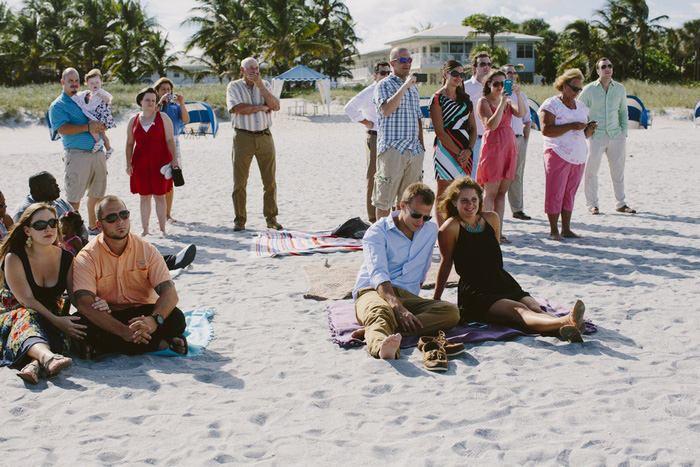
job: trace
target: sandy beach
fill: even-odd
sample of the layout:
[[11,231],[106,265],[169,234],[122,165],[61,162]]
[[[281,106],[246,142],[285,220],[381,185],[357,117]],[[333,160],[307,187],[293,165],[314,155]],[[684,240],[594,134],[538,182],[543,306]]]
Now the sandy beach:
[[[234,130],[223,120],[217,138],[181,139],[186,186],[177,188],[173,216],[181,222],[169,227],[169,236],[150,235],[147,239],[165,253],[195,242],[199,251],[195,262],[175,279],[181,309],[214,308],[214,338],[203,356],[168,358],[156,356],[111,357],[99,362],[79,360],[61,375],[30,388],[7,368],[0,369],[0,389],[3,401],[0,440],[4,465],[207,465],[252,463],[277,465],[697,465],[700,458],[700,312],[700,196],[697,189],[700,131],[678,112],[654,117],[652,129],[630,131],[627,145],[626,190],[628,204],[639,211],[634,215],[616,213],[607,164],[603,163],[599,176],[600,217],[586,213],[582,185],[577,196],[571,227],[584,239],[551,242],[545,213],[541,133],[532,131],[525,174],[525,211],[534,219],[517,222],[506,207],[504,232],[513,242],[503,247],[505,267],[528,292],[570,306],[581,298],[599,331],[574,346],[553,337],[521,337],[511,341],[468,345],[466,354],[451,360],[447,374],[425,372],[418,349],[405,349],[399,362],[373,360],[364,348],[344,349],[331,342],[324,302],[302,298],[308,287],[303,271],[305,264],[361,262],[362,252],[278,258],[253,258],[249,249],[255,231],[263,229],[261,176],[253,163],[248,186],[248,231],[233,233],[231,146]],[[351,217],[364,216],[364,127],[350,122],[337,104],[329,116],[289,116],[284,108],[274,116],[272,130],[277,150],[278,220],[287,230],[328,231]],[[0,187],[11,211],[28,193],[27,177],[41,170],[51,171],[63,187],[62,144],[50,141],[46,125],[0,127]],[[117,151],[109,161],[108,193],[122,197],[132,211],[132,232],[141,232],[137,196],[130,194],[124,158],[126,120],[108,134]],[[435,189],[432,155],[433,133],[426,132],[425,182]],[[446,290],[443,299],[457,301],[455,288]],[[150,231],[158,231],[154,212]]]

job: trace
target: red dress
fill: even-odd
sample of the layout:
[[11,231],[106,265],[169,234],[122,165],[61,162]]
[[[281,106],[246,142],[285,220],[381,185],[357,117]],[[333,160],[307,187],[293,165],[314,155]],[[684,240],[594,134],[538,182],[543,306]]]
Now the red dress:
[[132,132],[135,144],[131,162],[133,170],[130,180],[131,193],[142,195],[164,195],[172,189],[173,185],[172,179],[166,179],[160,171],[162,167],[173,160],[166,143],[163,121],[159,112],[157,112],[153,123],[147,131],[141,126],[138,114],[133,123]]
[[[499,126],[493,130],[486,130],[484,134],[477,169],[477,182],[480,184],[496,182],[500,182],[504,179],[514,179],[518,153],[517,142],[511,126],[512,113],[511,106],[507,105],[504,110]],[[493,113],[497,108],[489,105]]]

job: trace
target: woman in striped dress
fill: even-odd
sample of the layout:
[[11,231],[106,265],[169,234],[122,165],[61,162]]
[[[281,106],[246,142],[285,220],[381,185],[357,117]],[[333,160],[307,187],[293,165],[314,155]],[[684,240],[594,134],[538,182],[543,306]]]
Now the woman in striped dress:
[[437,184],[436,209],[436,220],[440,226],[444,220],[438,208],[441,195],[454,179],[468,176],[472,171],[473,150],[476,140],[476,129],[472,103],[464,88],[463,82],[466,77],[463,66],[457,61],[448,59],[443,66],[443,87],[437,91],[431,100],[430,109],[430,115],[436,135],[433,155]]

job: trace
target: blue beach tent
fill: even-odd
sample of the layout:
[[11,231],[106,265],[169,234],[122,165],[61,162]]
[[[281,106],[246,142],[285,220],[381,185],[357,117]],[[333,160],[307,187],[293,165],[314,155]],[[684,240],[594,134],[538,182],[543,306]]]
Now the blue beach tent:
[[697,127],[697,122],[699,117],[700,119],[700,101],[699,101],[695,104],[694,108],[693,119],[693,123],[694,127]]
[[628,117],[630,129],[637,129],[641,127],[648,129],[652,122],[651,112],[647,110],[641,100],[637,96],[631,95],[627,95]]
[[218,121],[215,114],[209,105],[203,102],[185,102],[190,120],[189,124],[181,126],[180,133],[188,137],[205,136],[210,133],[214,139],[218,131]]
[[529,107],[530,115],[532,121],[531,128],[534,128],[541,132],[541,127],[538,112],[540,104],[532,98],[528,98],[528,102],[527,103]]

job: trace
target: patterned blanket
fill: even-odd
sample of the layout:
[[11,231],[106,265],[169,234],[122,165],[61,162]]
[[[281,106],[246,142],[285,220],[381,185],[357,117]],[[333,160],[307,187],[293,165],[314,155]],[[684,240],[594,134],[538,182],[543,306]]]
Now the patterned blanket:
[[251,256],[258,257],[274,257],[307,255],[317,253],[330,253],[344,251],[355,251],[362,250],[362,244],[360,239],[351,239],[329,235],[331,231],[319,232],[285,231],[262,231],[257,233],[251,247]]

